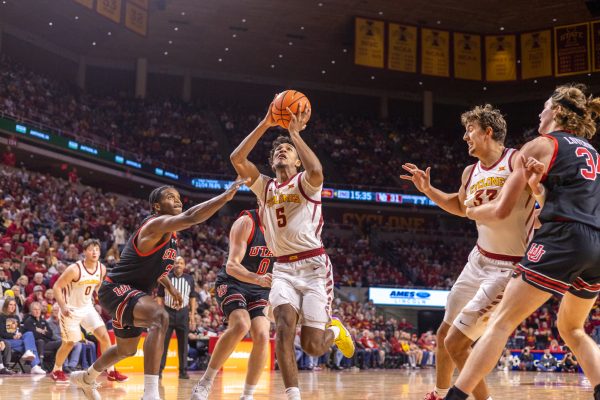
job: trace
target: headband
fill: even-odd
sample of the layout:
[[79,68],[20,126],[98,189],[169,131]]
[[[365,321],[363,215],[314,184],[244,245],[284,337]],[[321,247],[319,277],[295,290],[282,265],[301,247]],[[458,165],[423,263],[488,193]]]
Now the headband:
[[584,117],[584,110],[583,110],[564,98],[559,99],[561,100],[554,100],[556,103],[569,110],[581,117]]

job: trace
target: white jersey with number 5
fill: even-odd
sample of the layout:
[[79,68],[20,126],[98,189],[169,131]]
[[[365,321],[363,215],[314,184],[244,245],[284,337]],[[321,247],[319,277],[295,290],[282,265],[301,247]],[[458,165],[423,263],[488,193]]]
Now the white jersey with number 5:
[[[477,221],[478,238],[477,246],[483,255],[496,260],[518,261],[523,256],[527,245],[533,233],[535,201],[528,191],[523,191],[508,218],[496,221]],[[498,196],[512,170],[511,161],[518,150],[506,148],[498,162],[488,168],[484,167],[480,161],[476,163],[465,186],[466,194],[465,205],[476,206],[490,202]]]
[[284,183],[278,184],[275,179],[261,175],[250,188],[260,200],[262,204],[260,211],[261,223],[264,227],[267,246],[276,257],[287,256],[322,248],[321,233],[323,226],[323,218],[321,210],[321,196],[322,186],[314,187],[308,183],[305,172],[301,172],[293,176]]
[[100,262],[97,262],[95,270],[91,273],[87,271],[82,261],[78,261],[75,265],[79,268],[79,278],[75,281],[73,281],[64,288],[65,301],[70,309],[79,309],[87,307],[93,307],[93,302],[92,298],[95,288],[101,283],[102,267]]

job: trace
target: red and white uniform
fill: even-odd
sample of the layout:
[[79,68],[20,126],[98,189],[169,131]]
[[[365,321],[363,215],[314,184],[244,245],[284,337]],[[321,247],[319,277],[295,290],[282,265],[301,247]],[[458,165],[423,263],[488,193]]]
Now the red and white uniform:
[[[477,340],[483,333],[492,313],[501,299],[505,288],[512,274],[515,264],[520,261],[533,232],[535,202],[529,191],[523,191],[509,216],[500,221],[477,221],[478,238],[476,246],[469,255],[468,261],[453,287],[448,298],[444,320],[447,324],[453,324],[472,340]],[[512,170],[512,164],[516,149],[505,149],[501,157],[495,164],[488,168],[477,162],[473,168],[465,186],[466,196],[465,205],[476,206],[490,202],[498,196]]]
[[95,270],[91,273],[87,271],[81,260],[75,263],[79,269],[79,279],[70,283],[63,289],[63,296],[71,314],[68,318],[60,314],[60,319],[61,335],[63,340],[76,342],[82,339],[81,326],[88,332],[92,333],[99,327],[104,326],[104,322],[94,307],[93,294],[96,288],[101,283],[102,271],[106,268],[98,261]]
[[333,297],[333,280],[332,267],[323,247],[321,236],[323,225],[323,218],[321,208],[321,196],[322,186],[316,187],[311,186],[306,179],[305,173],[301,172],[290,178],[287,182],[279,183],[274,179],[261,175],[250,188],[261,201],[260,217],[264,230],[265,239],[269,250],[278,258],[273,268],[273,280],[269,300],[273,308],[283,304],[291,304],[302,318],[302,325],[323,329],[330,318],[330,310]]

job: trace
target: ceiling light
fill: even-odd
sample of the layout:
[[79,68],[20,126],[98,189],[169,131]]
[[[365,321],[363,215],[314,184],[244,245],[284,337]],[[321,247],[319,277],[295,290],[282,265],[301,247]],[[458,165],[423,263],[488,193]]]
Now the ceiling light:
[[323,5],[322,1],[321,3],[320,1],[318,4],[319,7],[322,7]]
[[174,41],[170,40],[168,42],[169,45],[173,44],[173,42]]
[[484,85],[483,90],[486,91],[487,89],[486,85],[485,87]]
[[181,16],[185,16],[186,14],[183,10],[181,13]]
[[500,26],[500,31],[504,31],[505,28],[502,26],[501,28]]
[[553,22],[557,22],[557,18],[553,18],[552,20]]
[[422,83],[424,82],[420,81],[417,83],[421,86],[424,84]]
[[590,73],[588,73],[587,76],[590,77],[593,75]]
[[437,24],[439,25],[443,22],[441,20],[437,20],[436,23]]
[[345,48],[341,51],[343,51],[343,53],[347,53],[348,50]]
[[293,42],[290,41],[289,43],[288,41],[288,45],[291,46],[293,45]]
[[270,66],[271,69],[274,69],[275,67],[274,63],[273,65],[272,63]]
[[49,22],[48,24],[49,26],[53,26],[53,22]]
[[537,79],[532,82],[535,84],[537,84],[538,83]]
[[164,51],[163,55],[164,54],[166,57],[168,55],[168,51]]
[[112,32],[110,31],[106,34],[109,36],[113,35],[112,34]]
[[219,57],[218,62],[222,62],[223,60],[224,59],[220,58]]
[[331,64],[335,64],[336,63],[335,60],[331,60]]
[[226,52],[230,50],[229,49],[228,47],[224,47],[226,48],[224,49]]
[[519,60],[518,58],[516,62],[518,63],[516,64],[518,64],[522,63],[521,62],[520,58]]
[[378,14],[381,16],[384,14],[383,11],[379,11]]
[[92,42],[92,46],[96,46],[96,42],[94,42],[96,41]]
[[234,33],[232,36],[234,38],[238,37],[236,36],[238,35]]
[[180,29],[178,27],[174,27],[174,31],[178,31]]
[[247,21],[245,18],[241,20],[242,23],[246,23]]
[[322,70],[321,72],[322,74],[326,74],[326,70]]
[[79,16],[75,16],[74,18],[75,20],[79,20]]
[[376,77],[372,75],[370,78],[372,80],[376,79],[374,78]]
[[301,25],[300,30],[304,30],[305,28],[306,27],[302,26]]
[[282,59],[280,58],[283,58],[283,54],[280,54],[279,53],[278,58]]

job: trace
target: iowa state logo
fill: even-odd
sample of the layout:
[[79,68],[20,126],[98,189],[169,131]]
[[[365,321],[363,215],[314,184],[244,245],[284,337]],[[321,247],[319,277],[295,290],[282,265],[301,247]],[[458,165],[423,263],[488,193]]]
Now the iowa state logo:
[[529,261],[537,263],[545,253],[544,246],[539,244],[532,243],[527,253],[527,257]]

